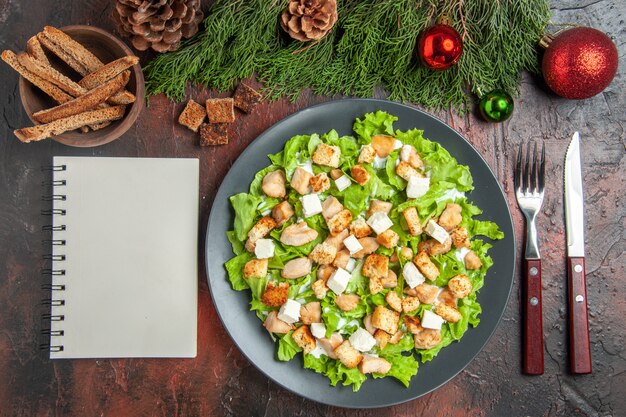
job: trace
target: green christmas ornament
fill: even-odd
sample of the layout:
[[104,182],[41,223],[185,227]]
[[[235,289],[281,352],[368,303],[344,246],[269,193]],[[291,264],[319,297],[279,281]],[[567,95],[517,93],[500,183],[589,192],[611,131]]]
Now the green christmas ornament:
[[490,122],[502,122],[510,117],[514,109],[514,101],[510,94],[502,90],[495,89],[485,94],[480,97],[479,106],[480,113],[484,119]]

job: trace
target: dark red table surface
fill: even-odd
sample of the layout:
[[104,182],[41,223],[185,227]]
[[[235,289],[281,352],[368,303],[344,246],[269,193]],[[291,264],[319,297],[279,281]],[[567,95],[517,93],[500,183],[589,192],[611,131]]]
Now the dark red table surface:
[[[626,353],[625,349],[626,309],[626,215],[624,193],[626,189],[626,81],[621,70],[609,88],[596,97],[583,101],[564,100],[548,92],[540,79],[524,73],[513,117],[504,124],[486,124],[472,114],[463,117],[444,111],[435,113],[472,142],[495,172],[509,200],[520,250],[523,224],[512,190],[512,168],[518,143],[526,139],[545,140],[548,162],[546,195],[538,223],[543,269],[545,375],[532,378],[521,374],[521,330],[518,276],[502,321],[486,347],[463,372],[435,392],[405,404],[378,410],[350,410],[325,406],[300,398],[267,379],[241,355],[223,328],[213,306],[206,281],[203,238],[212,201],[222,179],[241,151],[265,129],[301,108],[331,99],[304,92],[298,103],[282,101],[261,104],[252,114],[239,117],[229,130],[231,141],[225,147],[199,148],[196,135],[174,122],[183,106],[158,95],[130,130],[119,140],[101,147],[88,149],[69,148],[50,140],[32,144],[22,144],[11,134],[15,128],[31,125],[20,104],[16,74],[4,64],[0,64],[2,124],[0,147],[0,416],[104,415],[223,416],[416,416],[578,416],[626,416]],[[198,356],[194,359],[49,360],[46,353],[40,350],[43,307],[40,270],[44,265],[40,213],[43,175],[38,167],[49,164],[53,155],[152,157],[192,157],[200,159],[200,174]],[[563,159],[568,141],[575,129],[581,132],[586,216],[586,240],[590,331],[594,369],[591,375],[573,376],[568,373],[565,244],[563,202]],[[2,49],[23,50],[26,40],[46,25],[89,24],[112,30],[112,1],[26,1],[0,0],[0,41]],[[599,28],[614,37],[622,58],[626,50],[626,5],[620,0],[574,2],[561,0],[553,2],[554,22],[574,22]],[[198,100],[230,94],[190,89],[188,96]]]

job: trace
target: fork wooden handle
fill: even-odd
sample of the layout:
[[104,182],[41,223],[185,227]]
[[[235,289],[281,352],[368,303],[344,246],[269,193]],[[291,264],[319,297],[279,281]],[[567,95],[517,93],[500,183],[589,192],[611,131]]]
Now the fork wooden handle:
[[570,369],[573,374],[587,374],[592,372],[591,354],[590,345],[588,323],[587,295],[586,290],[585,265],[584,257],[568,257],[568,293],[569,315],[569,343]]
[[524,274],[525,272],[523,299],[524,306],[523,329],[523,373],[530,375],[542,375],[544,372],[544,351],[543,328],[542,311],[541,260],[537,259],[526,259],[524,262]]

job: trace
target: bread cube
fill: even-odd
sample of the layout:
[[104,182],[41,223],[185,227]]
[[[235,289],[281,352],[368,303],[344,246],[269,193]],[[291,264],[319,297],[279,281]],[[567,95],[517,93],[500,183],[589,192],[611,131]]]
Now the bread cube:
[[285,303],[288,298],[289,284],[285,282],[278,284],[274,282],[269,282],[266,287],[261,297],[261,301],[266,305],[272,307],[279,307]]
[[420,305],[420,301],[417,297],[413,297],[409,296],[402,299],[402,311],[405,313],[409,313],[415,311]]
[[420,317],[414,316],[404,315],[403,320],[404,324],[408,332],[412,334],[416,334],[423,330],[423,326],[422,328],[420,321]]
[[470,242],[468,230],[464,227],[460,226],[453,229],[450,233],[450,237],[455,248],[460,248],[464,247],[469,248],[470,246]]
[[430,258],[426,252],[419,252],[413,260],[413,262],[418,268],[423,275],[428,279],[432,281],[436,279],[439,276],[440,272],[436,265],[430,260]]
[[416,295],[420,302],[427,304],[433,304],[436,300],[439,293],[439,287],[424,283],[419,285],[415,289]]
[[200,130],[200,146],[208,146],[221,145],[228,144],[229,139],[228,137],[227,124],[211,124],[203,123],[200,127],[199,132]]
[[214,124],[217,123],[232,123],[235,121],[234,104],[233,98],[208,98],[205,104],[206,110],[210,123]]
[[419,243],[418,248],[419,251],[423,251],[427,253],[431,256],[447,253],[451,248],[452,243],[451,239],[447,239],[443,244],[434,239],[429,239]]
[[241,110],[246,113],[250,113],[262,99],[262,95],[251,87],[244,83],[239,83],[234,93],[233,98],[234,105]]
[[439,303],[435,308],[436,314],[440,316],[447,321],[451,323],[455,323],[462,319],[461,313],[455,308],[443,303]]
[[396,168],[396,174],[405,180],[408,181],[411,176],[424,176],[421,174],[417,172],[408,162],[400,161]]
[[362,275],[366,277],[373,278],[381,280],[387,277],[388,273],[389,258],[385,256],[377,254],[371,254],[366,258],[362,268]]
[[345,340],[342,344],[335,348],[334,352],[340,362],[345,366],[349,368],[354,368],[360,363],[364,356],[350,344],[349,340]]
[[337,168],[339,167],[341,152],[340,148],[337,146],[333,146],[322,143],[320,143],[317,147],[312,156],[312,159],[315,164]]
[[244,267],[243,272],[244,278],[257,277],[265,277],[268,272],[268,259],[252,259],[246,263]]
[[459,274],[449,280],[447,286],[454,296],[458,298],[462,298],[466,297],[471,293],[472,289],[472,283],[467,275]]
[[325,298],[326,294],[329,289],[326,284],[324,280],[318,279],[311,286],[316,298],[320,300]]
[[397,246],[399,240],[399,236],[396,232],[391,229],[388,229],[382,233],[383,234],[378,235],[376,239],[378,243],[385,247],[389,249],[393,248]]
[[372,314],[371,320],[372,324],[375,328],[380,329],[390,334],[394,334],[398,329],[399,313],[395,311],[387,309],[386,307],[378,305]]
[[373,336],[376,341],[377,344],[381,350],[384,349],[389,342],[391,337],[388,333],[382,330],[378,329],[377,328]]
[[273,218],[268,216],[264,216],[252,227],[248,233],[248,239],[245,245],[246,249],[250,252],[254,252],[256,245],[256,241],[267,236],[267,234],[276,227],[276,223]]
[[404,145],[401,150],[400,155],[400,160],[408,163],[414,168],[418,169],[422,169],[424,165],[419,155],[414,147],[410,145]]
[[331,183],[330,185],[330,180],[325,172],[323,172],[314,176],[310,179],[309,184],[311,188],[314,193],[322,193],[330,189]]
[[202,124],[206,116],[206,112],[204,107],[198,103],[191,99],[190,99],[185,107],[183,111],[180,115],[178,120],[179,124],[184,126],[197,133],[199,128]]
[[303,325],[298,328],[292,333],[292,338],[297,345],[303,350],[304,354],[307,354],[316,348],[316,343],[315,339],[311,333],[309,326]]
[[366,163],[371,163],[375,160],[376,152],[373,146],[368,144],[368,145],[363,146],[361,150],[358,158],[358,162],[359,164]]
[[462,222],[462,209],[460,205],[455,203],[447,203],[446,207],[439,217],[438,224],[442,227],[449,232],[452,230]]
[[369,280],[368,284],[371,294],[376,294],[382,291],[384,288],[382,284],[382,280],[380,278],[376,277],[370,277]]
[[396,140],[394,137],[386,135],[376,135],[371,137],[371,145],[374,149],[378,157],[382,158],[386,158],[395,148]]
[[416,207],[409,207],[402,212],[404,218],[408,226],[409,232],[412,236],[418,236],[422,233],[422,229],[419,217],[417,211]]
[[332,217],[326,221],[329,231],[332,236],[336,236],[344,230],[347,229],[352,221],[352,214],[348,209],[343,209]]
[[363,238],[369,236],[372,232],[372,230],[365,220],[366,219],[360,218],[355,219],[350,225],[350,233],[357,238]]
[[360,165],[356,165],[351,168],[351,175],[352,177],[359,185],[364,186],[369,181],[370,177],[370,175],[368,171]]
[[334,246],[323,242],[318,244],[317,244],[308,256],[311,260],[321,265],[328,265],[332,263],[335,258],[337,254],[337,248]]

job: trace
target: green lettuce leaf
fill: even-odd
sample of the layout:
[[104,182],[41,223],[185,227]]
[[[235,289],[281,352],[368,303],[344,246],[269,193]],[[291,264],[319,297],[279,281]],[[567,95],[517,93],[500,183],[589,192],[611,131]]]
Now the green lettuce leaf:
[[277,353],[279,361],[288,361],[292,359],[296,354],[302,350],[295,342],[292,337],[292,331],[279,338],[278,349]]
[[398,118],[383,111],[376,111],[378,112],[365,114],[363,120],[357,118],[353,126],[353,130],[357,135],[360,144],[367,144],[371,142],[371,137],[380,134],[393,135],[393,124]]
[[248,252],[246,252],[231,259],[225,263],[225,267],[227,271],[229,279],[234,290],[239,291],[250,288],[248,282],[244,279],[243,274],[243,269],[246,262],[247,262],[254,257]]
[[254,224],[257,207],[262,200],[261,197],[245,193],[240,193],[230,197],[230,201],[235,212],[234,227],[235,236],[238,240],[244,242],[247,238],[247,234]]
[[334,360],[332,361],[328,361],[326,375],[330,380],[332,386],[336,386],[338,382],[343,381],[342,385],[347,386],[351,385],[354,392],[358,391],[363,383],[368,378],[356,368],[348,368],[338,361]]

